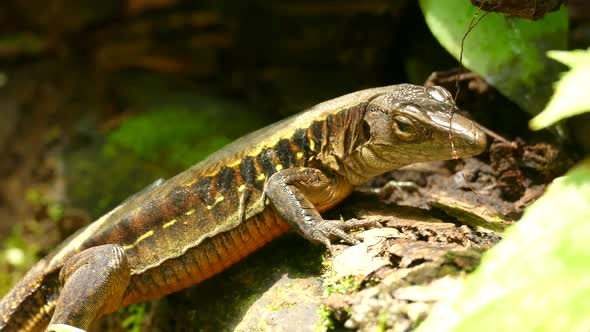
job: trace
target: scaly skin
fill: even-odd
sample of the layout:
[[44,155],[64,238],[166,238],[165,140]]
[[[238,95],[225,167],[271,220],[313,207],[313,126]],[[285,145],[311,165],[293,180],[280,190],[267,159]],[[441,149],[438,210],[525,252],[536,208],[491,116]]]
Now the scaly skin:
[[361,222],[323,221],[320,213],[332,207],[349,195],[355,186],[364,183],[371,177],[415,162],[450,159],[456,154],[465,157],[481,153],[486,147],[485,135],[475,124],[458,114],[450,115],[455,107],[448,92],[440,87],[426,88],[404,84],[360,91],[325,102],[301,113],[239,139],[188,170],[163,183],[157,183],[124,203],[68,239],[51,254],[36,264],[0,303],[0,331],[39,331],[51,324],[67,324],[86,329],[99,317],[122,306],[175,292],[215,275],[275,238],[292,229],[311,241],[329,246],[333,240],[357,241],[344,231],[359,226],[372,226]]

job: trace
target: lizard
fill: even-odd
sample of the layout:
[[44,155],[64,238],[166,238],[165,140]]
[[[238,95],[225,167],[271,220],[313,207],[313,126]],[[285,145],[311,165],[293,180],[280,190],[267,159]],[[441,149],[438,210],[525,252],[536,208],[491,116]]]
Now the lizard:
[[486,137],[480,126],[460,113],[449,92],[440,86],[425,87],[408,84],[400,84],[354,92],[319,104],[283,120],[238,139],[185,171],[167,180],[155,183],[68,238],[51,253],[34,265],[0,302],[0,331],[38,331],[63,325],[87,330],[100,317],[124,306],[169,294],[198,283],[222,271],[285,232],[292,230],[314,243],[323,244],[329,249],[334,241],[359,242],[348,231],[356,228],[380,226],[360,220],[324,220],[320,214],[336,205],[351,193],[354,187],[364,184],[372,177],[413,163],[477,155],[486,149]]

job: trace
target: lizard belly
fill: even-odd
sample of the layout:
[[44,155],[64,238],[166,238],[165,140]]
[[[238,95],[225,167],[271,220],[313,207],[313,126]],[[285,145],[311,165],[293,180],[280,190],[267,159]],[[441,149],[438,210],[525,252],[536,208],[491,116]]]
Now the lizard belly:
[[288,231],[291,227],[269,209],[249,219],[232,229],[209,238],[195,247],[191,248],[183,255],[165,260],[159,265],[131,276],[130,284],[123,299],[123,305],[139,302],[169,294],[198,283],[217,274],[234,264],[272,240]]

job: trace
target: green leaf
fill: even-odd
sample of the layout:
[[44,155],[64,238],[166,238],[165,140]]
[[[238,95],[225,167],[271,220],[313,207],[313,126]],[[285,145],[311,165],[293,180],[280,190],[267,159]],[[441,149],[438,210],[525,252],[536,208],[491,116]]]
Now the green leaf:
[[590,236],[590,158],[580,165],[561,178],[557,178],[540,199],[527,209],[521,221],[508,229],[504,240],[487,253],[481,265],[475,273],[467,278],[463,291],[452,304],[438,306],[417,331],[421,332],[440,331],[466,332],[471,331],[523,331],[590,331],[590,247],[588,243]]
[[[542,110],[552,94],[551,84],[557,80],[560,66],[546,57],[546,51],[554,49],[566,49],[568,18],[567,9],[563,8],[556,12],[546,15],[543,19],[533,22],[521,18],[511,17],[496,13],[488,13],[467,36],[464,43],[463,62],[466,67],[480,74],[489,83],[528,112],[534,116]],[[420,0],[420,5],[430,30],[439,41],[455,58],[459,59],[462,39],[467,32],[471,21],[475,14],[480,17],[486,12],[480,11],[465,0]]]
[[590,111],[590,95],[586,89],[580,87],[586,86],[590,75],[590,49],[586,50],[564,51],[552,51],[548,52],[548,56],[571,67],[570,71],[566,72],[555,86],[555,93],[543,112],[538,115],[530,121],[530,127],[535,130],[541,129],[565,118]]

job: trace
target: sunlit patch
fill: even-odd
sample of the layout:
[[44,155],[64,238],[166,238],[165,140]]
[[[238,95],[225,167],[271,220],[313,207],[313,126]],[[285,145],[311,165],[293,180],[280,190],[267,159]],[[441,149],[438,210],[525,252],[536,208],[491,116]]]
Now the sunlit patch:
[[25,262],[26,257],[24,252],[22,249],[18,248],[9,248],[5,250],[5,258],[8,263],[14,266],[22,266]]
[[313,139],[309,139],[310,150],[313,151],[315,151],[315,143]]
[[432,86],[434,87],[428,87],[426,90],[427,94],[432,98],[440,102],[452,102],[452,95],[445,89],[441,87],[437,86]]
[[194,209],[186,212],[185,211],[185,215],[188,216],[192,215],[195,211]]
[[304,156],[303,152],[300,151],[296,153],[296,158],[298,159],[302,159]]
[[265,179],[265,174],[263,173],[261,173],[257,178],[258,181],[261,181]]
[[276,171],[281,171],[283,169],[283,165],[279,164],[278,163],[275,167]]
[[49,330],[57,332],[84,332],[86,331],[73,326],[65,324],[52,324],[48,327],[48,331]]

